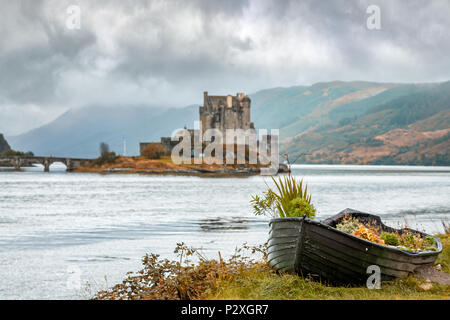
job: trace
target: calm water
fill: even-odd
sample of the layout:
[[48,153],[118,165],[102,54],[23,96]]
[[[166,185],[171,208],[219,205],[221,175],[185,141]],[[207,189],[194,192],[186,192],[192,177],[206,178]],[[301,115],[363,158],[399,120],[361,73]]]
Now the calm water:
[[[207,257],[216,257],[219,250],[225,256],[231,254],[235,247],[243,243],[258,244],[265,242],[268,234],[268,218],[253,216],[249,204],[250,195],[262,192],[270,181],[267,177],[233,178],[211,178],[164,176],[108,175],[65,173],[62,166],[53,165],[50,173],[43,173],[41,168],[32,168],[18,173],[5,169],[0,172],[0,299],[73,299],[86,298],[98,288],[105,288],[124,278],[126,272],[139,270],[141,257],[146,253],[155,252],[171,259],[176,243],[183,241],[189,245],[202,249]],[[381,215],[384,221],[393,226],[407,222],[410,226],[432,233],[442,230],[441,219],[450,220],[450,167],[330,166],[304,166],[295,166],[293,174],[302,177],[308,182],[320,220],[348,207]]]

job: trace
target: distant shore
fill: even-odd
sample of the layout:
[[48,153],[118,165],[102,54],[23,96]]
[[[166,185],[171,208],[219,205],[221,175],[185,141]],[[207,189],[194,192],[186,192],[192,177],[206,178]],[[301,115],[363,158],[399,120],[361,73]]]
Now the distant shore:
[[[257,175],[261,173],[261,168],[265,167],[261,165],[247,164],[222,165],[214,164],[176,164],[168,157],[163,157],[160,159],[147,159],[143,157],[126,157],[120,156],[112,162],[99,165],[92,162],[87,162],[73,171],[77,172],[81,172],[105,174],[137,174],[160,175],[185,175],[208,176],[237,176]],[[287,167],[282,165],[279,172],[287,172]]]

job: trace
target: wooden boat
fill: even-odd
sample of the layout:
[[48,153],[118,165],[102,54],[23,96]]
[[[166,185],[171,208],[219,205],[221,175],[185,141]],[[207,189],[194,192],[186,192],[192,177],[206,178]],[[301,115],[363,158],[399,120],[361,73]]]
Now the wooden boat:
[[[368,277],[367,268],[372,265],[380,266],[382,281],[405,277],[420,267],[433,265],[438,255],[443,250],[439,238],[411,229],[394,229],[383,224],[379,216],[373,215],[350,209],[346,209],[338,214],[321,222],[314,221],[305,217],[299,218],[277,218],[270,221],[270,228],[268,247],[268,261],[278,271],[308,275],[326,282],[338,284],[361,284],[366,283]],[[395,247],[378,244],[346,233],[335,228],[340,221],[346,215],[350,215],[362,222],[375,223],[385,232],[391,232],[395,231],[401,233],[406,230],[435,238],[437,243],[437,251],[426,251],[415,253],[402,250]]]

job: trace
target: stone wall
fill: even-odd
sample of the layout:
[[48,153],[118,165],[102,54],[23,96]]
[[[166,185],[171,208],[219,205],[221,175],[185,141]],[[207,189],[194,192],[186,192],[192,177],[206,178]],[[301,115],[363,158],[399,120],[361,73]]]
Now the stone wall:
[[[142,152],[144,148],[148,145],[153,144],[161,144],[162,146],[168,154],[170,154],[172,150],[176,145],[182,141],[181,137],[180,140],[173,141],[172,142],[171,137],[161,137],[161,141],[159,142],[141,142],[140,145],[140,155],[142,155]],[[189,132],[191,136],[191,145],[193,145],[194,137],[193,138],[194,132],[193,130],[189,130]]]
[[209,96],[207,92],[204,92],[204,103],[199,109],[200,120],[202,124],[202,130],[203,132],[208,129],[215,128],[220,129],[224,134],[226,129],[241,129],[245,130],[254,128],[253,124],[250,120],[250,113],[251,101],[249,97],[242,93],[239,93],[235,96],[227,95],[229,96]]

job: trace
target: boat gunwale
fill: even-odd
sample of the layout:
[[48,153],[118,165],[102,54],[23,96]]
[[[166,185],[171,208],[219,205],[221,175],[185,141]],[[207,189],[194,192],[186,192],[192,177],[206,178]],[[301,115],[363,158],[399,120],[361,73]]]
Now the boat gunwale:
[[[397,260],[396,258],[388,257],[380,257],[380,255],[376,253],[367,252],[365,253],[375,258],[380,258],[387,261],[391,261],[401,265],[405,264],[414,265],[418,267],[422,265],[426,265],[430,263],[428,262],[418,262],[420,261],[414,262]],[[404,271],[404,269],[397,269],[391,266],[383,264],[378,262],[377,264],[381,267],[400,271]],[[339,250],[341,254],[345,256],[351,258],[349,259],[355,258],[355,256],[346,252],[345,250]],[[319,234],[314,231],[310,231],[322,237],[332,241],[334,240],[336,243],[335,239],[334,239],[323,234]],[[343,246],[344,246],[353,250],[357,250],[359,249],[349,246],[347,243],[343,242],[338,242]],[[332,247],[320,241],[323,248],[324,247],[325,247],[329,249],[337,249],[334,247]],[[339,256],[331,254],[328,254],[337,258],[341,258]],[[368,259],[363,260],[367,262]],[[424,257],[428,257],[426,256],[421,256]]]
[[[405,255],[409,257],[429,256],[436,255],[436,256],[442,252],[442,246],[441,242],[439,238],[433,235],[423,232],[409,228],[397,229],[387,226],[382,222],[380,217],[375,215],[358,211],[353,209],[348,208],[343,210],[337,214],[330,217],[322,221],[318,221],[312,220],[306,217],[286,217],[274,218],[269,221],[269,227],[275,222],[297,222],[301,223],[302,221],[308,224],[314,224],[328,229],[339,234],[349,237],[349,238],[364,244],[370,245],[390,251],[394,253],[401,254]],[[363,214],[375,218],[375,220],[378,220],[381,225],[392,229],[398,231],[404,231],[406,230],[421,234],[423,236],[428,236],[434,238],[436,241],[437,247],[437,251],[429,251],[411,252],[400,249],[392,246],[384,245],[369,241],[340,230],[329,225],[324,223],[324,221],[333,221],[333,219],[344,215],[345,214]]]

